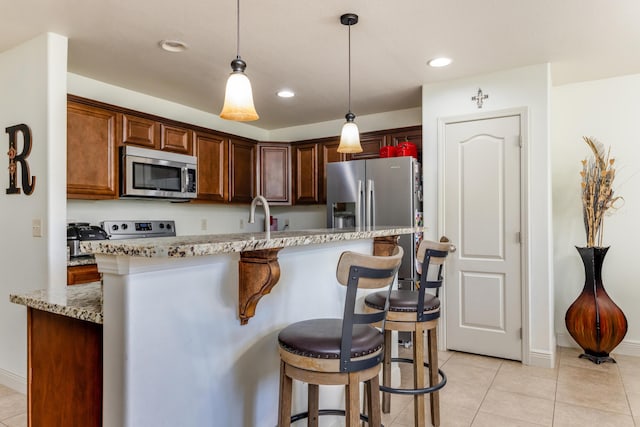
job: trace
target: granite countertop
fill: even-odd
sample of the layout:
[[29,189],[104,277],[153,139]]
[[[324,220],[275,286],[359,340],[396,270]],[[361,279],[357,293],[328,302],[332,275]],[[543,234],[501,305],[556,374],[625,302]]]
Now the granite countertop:
[[103,324],[102,301],[102,286],[100,282],[93,282],[88,284],[67,286],[62,290],[39,290],[20,295],[10,294],[10,301],[13,303],[77,319],[91,322],[99,324]]
[[326,229],[272,232],[267,240],[265,232],[255,233],[248,233],[167,237],[125,240],[113,240],[85,241],[81,243],[82,250],[95,254],[122,255],[144,257],[181,257],[213,255],[217,254],[308,245],[407,234],[422,231],[422,227],[390,226],[384,227],[337,229]]

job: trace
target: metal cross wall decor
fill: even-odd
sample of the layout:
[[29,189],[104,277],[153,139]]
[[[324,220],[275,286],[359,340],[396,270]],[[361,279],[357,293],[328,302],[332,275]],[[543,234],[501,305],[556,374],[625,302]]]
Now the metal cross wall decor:
[[489,95],[487,94],[483,94],[482,90],[483,89],[479,88],[476,96],[471,97],[471,101],[476,101],[477,105],[478,108],[482,108],[484,99],[488,99]]

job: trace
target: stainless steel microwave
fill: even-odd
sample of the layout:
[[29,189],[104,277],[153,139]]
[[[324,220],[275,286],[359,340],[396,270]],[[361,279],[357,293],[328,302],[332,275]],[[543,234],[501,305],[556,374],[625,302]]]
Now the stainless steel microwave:
[[122,146],[120,150],[120,197],[175,199],[194,199],[197,195],[197,157],[174,153],[131,146]]

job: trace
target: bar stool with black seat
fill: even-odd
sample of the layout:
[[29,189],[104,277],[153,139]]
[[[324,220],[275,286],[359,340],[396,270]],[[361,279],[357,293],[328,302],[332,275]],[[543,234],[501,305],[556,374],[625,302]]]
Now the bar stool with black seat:
[[[381,422],[379,384],[378,380],[383,352],[383,333],[371,324],[384,322],[386,310],[382,309],[375,313],[356,313],[356,294],[358,289],[388,288],[383,294],[389,294],[402,258],[402,248],[398,246],[390,256],[371,256],[348,251],[341,254],[336,273],[338,283],[347,286],[343,319],[312,319],[298,322],[288,326],[279,333],[280,372],[279,427],[287,427],[294,422],[308,417],[308,426],[318,426],[318,415],[346,415],[346,426],[356,427],[361,419],[368,420],[370,426],[380,427]],[[329,409],[319,410],[319,385],[346,385],[345,410]],[[293,379],[308,383],[308,411],[291,416]],[[367,391],[368,417],[360,415],[360,382],[365,382]]]
[[[445,258],[453,246],[442,238],[440,242],[423,240],[420,244],[416,255],[418,272],[421,273],[419,285],[416,290],[400,290],[392,291],[389,299],[387,293],[379,292],[368,295],[365,299],[365,307],[368,312],[380,312],[388,309],[384,326],[384,347],[383,384],[379,387],[383,393],[382,410],[385,414],[390,412],[390,393],[414,395],[414,422],[416,427],[425,427],[425,394],[430,394],[431,420],[434,426],[440,426],[439,399],[439,391],[446,383],[446,376],[438,367],[436,330],[440,313],[439,289],[443,283],[442,271]],[[408,331],[412,333],[413,345],[413,359],[401,358],[391,358],[391,331]],[[414,389],[391,388],[391,365],[392,361],[413,364]],[[424,331],[427,332],[428,363],[424,363]],[[425,387],[424,374],[425,365],[429,371],[429,387]],[[435,295],[426,291],[427,289],[435,289]]]

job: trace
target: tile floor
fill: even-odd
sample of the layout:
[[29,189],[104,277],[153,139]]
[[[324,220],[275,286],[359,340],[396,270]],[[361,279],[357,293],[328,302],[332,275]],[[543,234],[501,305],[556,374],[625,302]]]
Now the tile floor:
[[[640,358],[614,355],[618,363],[596,365],[589,361],[577,358],[581,352],[577,349],[559,348],[556,369],[550,369],[525,366],[517,362],[454,352],[440,352],[439,357],[441,367],[449,380],[441,393],[441,427],[523,427],[545,426],[562,427],[640,427]],[[383,425],[393,427],[413,427],[413,397],[393,395],[390,414],[383,414]],[[401,366],[403,384],[411,385],[410,365]],[[410,358],[410,351],[401,347],[400,354]],[[427,419],[429,419],[428,398],[427,399]]]
[[[448,377],[448,383],[441,392],[441,427],[525,427],[543,426],[564,427],[640,427],[640,357],[615,356],[618,363],[596,365],[586,360],[578,358],[579,349],[559,348],[556,369],[548,369],[524,366],[517,362],[454,352],[443,352],[439,354],[441,367]],[[0,384],[0,427],[26,427],[26,397]],[[383,424],[388,427],[413,427],[413,397],[396,395],[392,399],[391,413],[383,415]],[[403,382],[411,380],[408,366],[402,366]],[[401,355],[411,351],[401,347]]]

